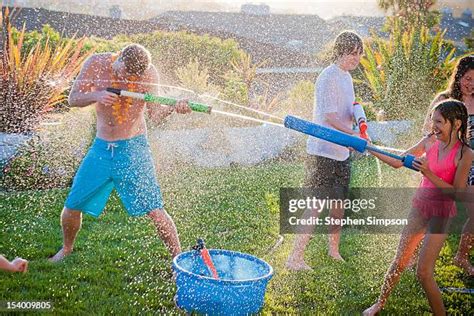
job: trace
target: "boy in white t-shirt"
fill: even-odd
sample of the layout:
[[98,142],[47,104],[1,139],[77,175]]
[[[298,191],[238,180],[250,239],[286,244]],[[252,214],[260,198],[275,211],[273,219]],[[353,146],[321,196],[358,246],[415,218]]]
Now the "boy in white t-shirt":
[[[337,36],[334,43],[332,64],[323,70],[317,79],[315,89],[315,105],[313,115],[313,121],[317,124],[341,131],[351,135],[359,135],[353,129],[353,104],[355,97],[352,79],[349,71],[356,69],[363,53],[363,41],[356,33],[349,31],[344,31]],[[349,149],[314,137],[309,137],[307,143],[307,160],[305,164],[306,174],[304,187],[318,191],[331,192],[331,198],[344,198],[349,188],[350,172]],[[291,270],[305,270],[312,269],[304,262],[304,251],[311,238],[311,232],[306,231],[297,235],[292,252],[286,263],[287,268]],[[343,260],[339,252],[340,226],[330,226],[328,255],[337,260]],[[344,214],[344,209],[330,209],[330,215],[334,218],[342,218]],[[316,217],[320,214],[317,209],[308,209],[303,216],[312,216]]]

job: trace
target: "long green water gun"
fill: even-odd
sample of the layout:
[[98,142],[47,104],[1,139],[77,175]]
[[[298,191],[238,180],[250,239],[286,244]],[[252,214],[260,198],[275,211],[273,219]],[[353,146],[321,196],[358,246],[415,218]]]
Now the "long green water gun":
[[[142,100],[146,102],[163,104],[164,105],[175,106],[178,100],[171,98],[153,95],[148,93],[140,93],[132,92],[125,90],[113,88],[106,88],[106,91],[114,93],[120,96],[130,97],[135,99]],[[211,113],[212,107],[201,103],[193,102],[188,102],[189,107],[196,112],[201,112],[209,114]]]

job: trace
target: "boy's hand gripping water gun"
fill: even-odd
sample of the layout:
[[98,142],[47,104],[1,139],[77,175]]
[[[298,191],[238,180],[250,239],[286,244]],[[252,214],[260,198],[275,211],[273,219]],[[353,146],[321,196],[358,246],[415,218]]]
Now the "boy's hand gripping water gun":
[[354,136],[346,134],[340,131],[323,126],[289,115],[284,118],[284,126],[286,127],[303,133],[332,143],[346,147],[351,147],[362,153],[366,150],[370,150],[390,157],[401,161],[405,167],[418,171],[413,165],[415,158],[413,155],[400,156],[380,149],[373,145],[369,145],[368,140]]
[[360,137],[365,139],[369,139],[367,132],[367,127],[368,129],[367,122],[367,118],[365,114],[365,112],[362,106],[362,105],[357,102],[353,102],[353,109],[354,117],[359,129],[360,135]]
[[219,279],[216,268],[215,267],[213,263],[210,255],[209,252],[205,246],[204,240],[202,239],[198,239],[196,245],[192,247],[192,249],[198,251],[200,254],[205,264],[209,269],[211,272],[214,279]]
[[[176,105],[177,101],[176,99],[166,97],[158,96],[153,95],[148,93],[140,93],[132,92],[125,90],[113,88],[106,88],[106,91],[114,93],[120,96],[130,97],[135,99],[142,100],[146,102],[155,103],[172,106]],[[210,114],[212,110],[211,106],[195,102],[187,102],[192,111],[205,113]]]

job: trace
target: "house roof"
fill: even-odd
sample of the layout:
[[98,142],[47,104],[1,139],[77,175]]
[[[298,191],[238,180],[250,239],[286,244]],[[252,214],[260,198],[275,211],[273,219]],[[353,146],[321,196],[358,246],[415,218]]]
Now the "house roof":
[[441,21],[440,25],[441,29],[446,29],[445,38],[452,40],[456,42],[462,42],[464,38],[469,37],[474,28],[474,19],[470,18],[471,19],[459,18],[455,18],[450,15],[444,15]]
[[127,35],[140,33],[151,32],[163,28],[159,24],[148,21],[144,21],[117,19],[106,17],[55,11],[38,8],[16,8],[12,11],[11,18],[12,25],[20,29],[25,25],[26,31],[39,30],[47,23],[56,30],[68,37],[75,35],[80,37],[83,36],[95,36],[109,39],[119,34],[127,34]]
[[212,34],[218,33],[227,34],[232,37],[243,38],[266,44],[274,45],[307,54],[311,54],[319,51],[323,48],[325,44],[332,40],[334,33],[324,19],[316,15],[288,15],[284,14],[252,15],[243,13],[219,12],[179,11],[168,11],[150,20],[164,24],[168,24],[171,29],[186,29],[192,31],[206,31]]
[[367,37],[371,36],[371,32],[375,32],[379,35],[383,35],[382,29],[386,21],[386,17],[357,16],[338,16],[327,21],[330,28],[335,32],[339,32],[343,30],[352,30],[356,31],[359,35],[363,37]]

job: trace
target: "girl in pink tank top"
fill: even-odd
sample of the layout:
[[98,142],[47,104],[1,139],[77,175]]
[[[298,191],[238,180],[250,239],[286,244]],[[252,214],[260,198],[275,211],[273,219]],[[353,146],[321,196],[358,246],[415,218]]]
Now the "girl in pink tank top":
[[[445,217],[454,217],[456,214],[456,206],[454,200],[448,196],[444,195],[438,187],[425,176],[423,176],[419,187],[413,200],[413,207],[418,210],[423,217],[428,219],[434,216]],[[430,147],[426,153],[426,161],[432,173],[443,181],[451,185],[453,184],[457,167],[455,159],[462,143],[461,141],[457,141],[445,157],[439,160],[439,151],[440,141],[436,140],[434,144]]]
[[[434,266],[447,236],[446,229],[449,218],[456,215],[456,208],[454,197],[456,191],[466,188],[467,179],[473,158],[473,154],[467,142],[467,110],[462,102],[449,99],[436,104],[431,116],[432,126],[432,133],[421,140],[406,152],[418,157],[412,165],[422,173],[423,177],[412,202],[412,209],[408,218],[408,223],[401,235],[397,253],[385,277],[379,298],[376,303],[364,311],[364,315],[374,315],[382,309],[393,288],[399,280],[402,272],[404,271],[418,246],[423,241],[420,251],[417,268],[417,275],[428,299],[432,312],[436,315],[442,315],[446,314],[440,291],[434,278]],[[377,153],[372,153],[379,159],[396,168],[402,167],[402,162]],[[440,231],[432,231],[433,227],[441,227]]]

